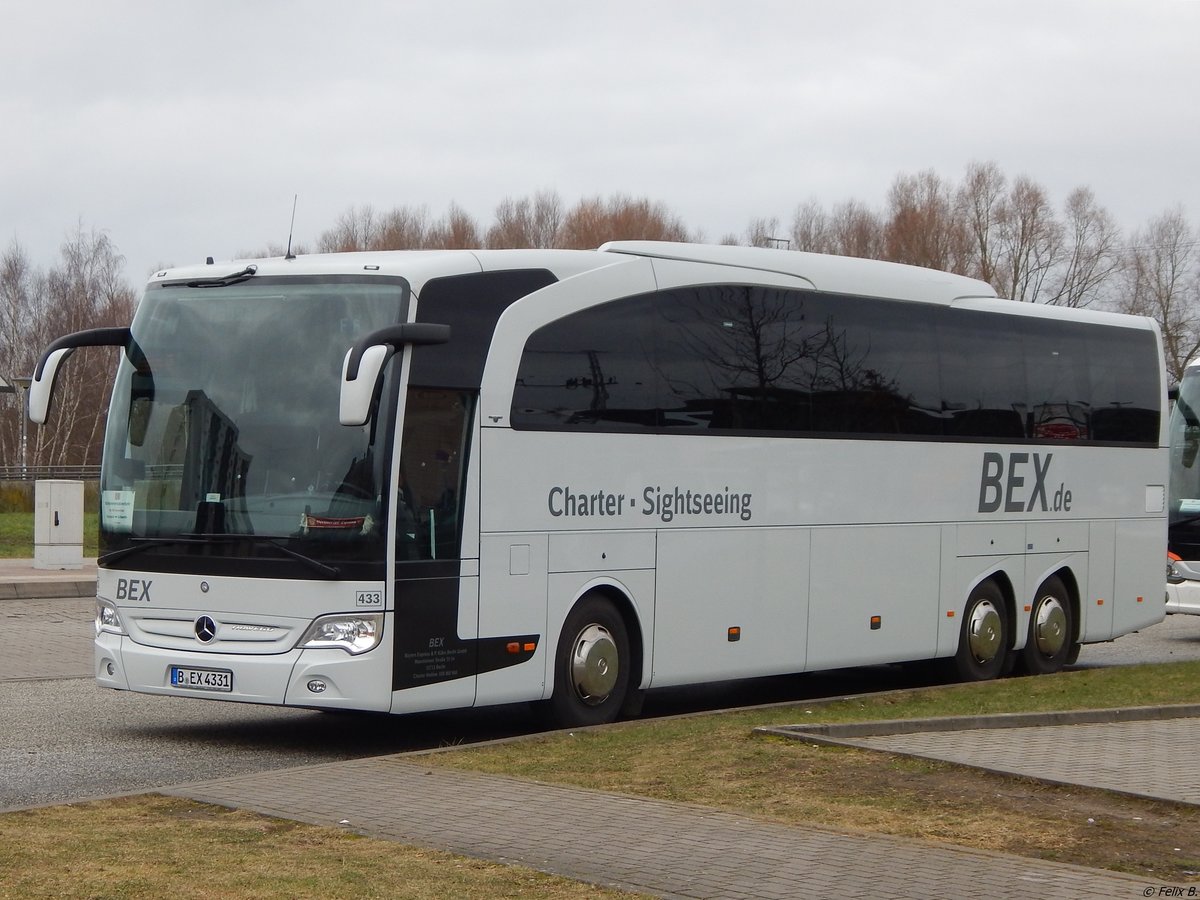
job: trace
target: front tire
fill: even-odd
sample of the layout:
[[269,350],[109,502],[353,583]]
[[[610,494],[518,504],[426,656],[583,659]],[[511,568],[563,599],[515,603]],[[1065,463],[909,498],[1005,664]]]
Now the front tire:
[[551,717],[561,728],[603,724],[616,720],[626,702],[629,691],[631,654],[628,632],[624,620],[610,600],[598,595],[584,596],[564,622],[557,649],[554,670],[554,690],[548,706]]
[[1069,595],[1062,581],[1055,575],[1045,581],[1037,592],[1031,612],[1028,635],[1021,656],[1021,668],[1030,675],[1049,674],[1060,671],[1067,664],[1074,648],[1073,639],[1073,611]]
[[1007,619],[1003,594],[993,581],[984,581],[972,591],[965,606],[957,653],[954,658],[954,671],[960,681],[981,681],[994,679],[1003,673],[1009,644]]

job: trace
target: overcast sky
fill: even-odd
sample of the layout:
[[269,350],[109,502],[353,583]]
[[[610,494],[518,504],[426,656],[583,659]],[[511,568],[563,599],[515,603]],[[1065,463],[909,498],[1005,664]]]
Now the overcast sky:
[[294,195],[299,195],[295,240],[311,243],[351,206],[425,206],[435,218],[456,202],[486,227],[499,201],[555,189],[568,206],[583,197],[620,193],[660,201],[710,240],[744,231],[753,218],[777,216],[786,230],[798,203],[814,198],[829,207],[853,198],[880,208],[896,175],[930,169],[955,182],[972,160],[993,160],[1008,177],[1026,174],[1044,186],[1058,206],[1075,186],[1086,185],[1129,233],[1177,204],[1200,226],[1200,0],[907,0],[891,2],[646,0],[410,3],[256,0],[185,2],[0,0],[0,248],[15,239],[39,267],[48,266],[75,225],[106,231],[127,259],[129,279],[137,285],[157,265],[193,263],[285,243]]

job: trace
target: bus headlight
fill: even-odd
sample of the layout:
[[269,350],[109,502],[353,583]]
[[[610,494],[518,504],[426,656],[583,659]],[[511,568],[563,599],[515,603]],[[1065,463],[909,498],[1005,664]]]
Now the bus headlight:
[[1176,564],[1180,561],[1180,557],[1172,553],[1168,553],[1167,559],[1166,574],[1167,580],[1169,584],[1180,584],[1187,580],[1179,570]]
[[106,633],[121,635],[125,634],[118,611],[115,605],[105,600],[97,599],[96,604],[95,630],[97,634]]
[[357,613],[353,614],[337,614],[320,617],[311,624],[297,645],[303,649],[341,649],[353,655],[364,653],[377,646],[382,635],[383,613]]

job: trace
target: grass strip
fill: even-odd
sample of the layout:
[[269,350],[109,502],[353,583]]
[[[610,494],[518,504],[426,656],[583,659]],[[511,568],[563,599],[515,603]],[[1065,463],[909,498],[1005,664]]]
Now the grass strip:
[[1098,790],[1047,785],[1032,780],[990,774],[948,764],[850,748],[820,747],[753,733],[755,726],[805,724],[1200,703],[1200,662],[1087,670],[977,684],[930,687],[855,698],[623,724],[614,728],[558,732],[522,742],[461,749],[429,756],[429,763],[666,800],[699,804],[798,826],[817,824],[837,829],[903,836],[1133,873],[1167,881],[1193,881],[1200,877],[1200,808],[1122,797]]
[[34,809],[0,815],[0,898],[6,900],[75,897],[110,900],[208,900],[212,898],[412,898],[418,900],[521,898],[537,900],[632,896],[541,873],[530,869],[411,848],[326,827],[313,826],[157,795],[143,795],[96,802]]
[[[34,514],[25,512],[0,512],[0,558],[32,558],[34,554]],[[98,555],[98,514],[94,512],[84,512],[83,557],[90,558]]]

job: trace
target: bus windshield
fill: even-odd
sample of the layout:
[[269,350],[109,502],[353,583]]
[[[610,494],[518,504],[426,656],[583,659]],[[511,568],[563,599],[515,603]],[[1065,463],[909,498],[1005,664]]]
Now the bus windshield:
[[1187,544],[1200,544],[1200,367],[1190,367],[1184,374],[1170,419],[1170,485],[1169,522],[1172,543],[1185,538]]
[[135,553],[151,567],[155,556],[195,556],[274,560],[299,557],[332,563],[381,558],[389,415],[376,416],[359,428],[339,424],[339,383],[344,354],[359,336],[404,319],[408,287],[399,279],[345,276],[337,277],[254,278],[223,286],[156,285],[147,290],[131,327],[133,342],[120,366],[105,436],[100,531],[102,557]]

